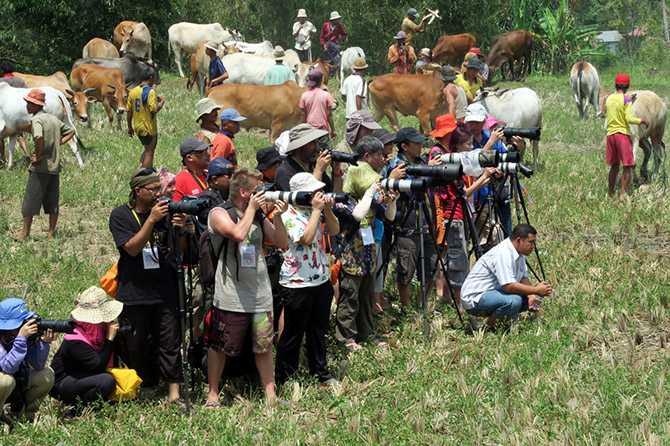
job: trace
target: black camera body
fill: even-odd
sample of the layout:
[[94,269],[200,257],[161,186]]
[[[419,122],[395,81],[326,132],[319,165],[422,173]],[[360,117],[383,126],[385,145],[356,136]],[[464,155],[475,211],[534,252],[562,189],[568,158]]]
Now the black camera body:
[[210,206],[209,200],[204,198],[200,198],[190,195],[185,195],[181,201],[175,202],[168,198],[164,199],[160,201],[167,201],[170,214],[182,213],[192,215],[198,215]]

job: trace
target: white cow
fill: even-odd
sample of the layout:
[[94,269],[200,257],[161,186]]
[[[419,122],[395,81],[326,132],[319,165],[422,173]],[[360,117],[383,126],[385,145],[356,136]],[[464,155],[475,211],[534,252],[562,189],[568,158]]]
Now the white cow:
[[[480,90],[476,96],[474,102],[480,102],[485,107],[488,113],[498,120],[506,123],[508,127],[528,129],[534,127],[541,127],[542,123],[542,112],[540,100],[536,93],[532,90],[528,88],[519,88],[514,90],[500,89],[488,89]],[[533,151],[533,165],[536,169],[539,148],[538,147],[539,141],[532,141]]]
[[[128,33],[123,38],[122,46],[119,48],[119,52],[122,56],[126,54],[131,54],[139,58],[143,58],[147,55],[147,60],[152,61],[152,44],[150,32],[146,25],[142,22],[140,22]],[[87,57],[85,54],[83,57]]]
[[599,115],[599,98],[602,88],[601,83],[597,69],[591,64],[587,62],[580,62],[573,65],[570,75],[570,84],[578,109],[580,119],[584,119],[586,114],[586,108],[590,103],[593,107],[596,115]]
[[[9,137],[8,154],[8,168],[13,166],[13,153],[18,133],[31,131],[31,122],[32,114],[28,113],[24,99],[32,89],[28,88],[14,88],[3,81],[0,85],[0,138]],[[80,166],[83,167],[83,162],[77,148],[77,137],[76,128],[73,121],[72,112],[68,101],[63,93],[51,87],[41,87],[46,96],[44,112],[52,114],[75,130],[75,136],[69,144]]]
[[[267,71],[270,67],[276,63],[272,57],[268,56],[261,56],[253,54],[237,53],[225,55],[222,59],[223,64],[229,74],[229,78],[224,83],[244,84],[253,85],[264,85]],[[299,58],[296,52],[292,50],[286,50],[286,56],[282,63],[296,72],[300,64]]]
[[182,52],[195,53],[199,42],[203,41],[213,41],[219,44],[228,41],[233,40],[233,36],[229,30],[222,27],[219,23],[203,24],[197,24],[186,22],[181,22],[171,26],[168,31],[169,37],[169,46],[174,53],[175,57],[175,62],[178,68],[179,74],[183,79],[184,75],[181,65]]
[[345,75],[353,74],[354,70],[353,65],[356,59],[360,57],[365,58],[365,54],[363,50],[359,47],[350,47],[341,53],[340,70],[340,82],[344,82]]
[[[252,43],[242,42],[238,41],[234,42],[235,47],[244,53],[249,53],[257,55],[273,55],[274,47],[270,41],[266,40],[260,43]],[[229,45],[233,42],[226,42],[226,45]]]

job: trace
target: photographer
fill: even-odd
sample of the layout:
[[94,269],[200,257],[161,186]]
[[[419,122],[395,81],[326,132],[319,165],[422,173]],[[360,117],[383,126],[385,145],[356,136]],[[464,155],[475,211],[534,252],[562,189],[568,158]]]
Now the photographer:
[[[382,128],[375,120],[369,110],[360,110],[352,113],[350,117],[346,122],[345,138],[335,147],[335,150],[347,153],[354,153],[354,149],[356,145],[363,137],[373,135],[375,130],[381,130]],[[349,167],[348,163],[342,163],[341,166],[345,174]]]
[[[375,234],[378,224],[385,218],[392,221],[395,217],[397,193],[390,191],[386,199],[378,184],[382,176],[378,173],[385,165],[382,143],[376,138],[369,136],[364,138],[358,143],[359,165],[350,167],[344,190],[351,195],[347,203],[337,203],[333,209],[343,228],[343,242],[338,256],[341,262],[340,277],[340,293],[337,309],[336,339],[344,344],[349,351],[359,350],[363,347],[359,343],[364,341],[375,332],[373,318],[373,296],[380,249],[375,243]],[[380,346],[387,345],[375,338],[374,343]],[[387,207],[381,203],[385,201],[389,203]]]
[[466,279],[461,290],[461,296],[463,307],[471,316],[488,317],[487,326],[489,330],[493,330],[497,319],[517,319],[520,312],[540,308],[542,300],[536,296],[549,296],[552,292],[552,286],[544,281],[533,287],[527,276],[526,256],[533,252],[535,247],[537,231],[530,224],[519,224],[514,229],[509,237],[494,247],[479,259]]
[[223,158],[215,158],[208,163],[207,174],[207,187],[201,193],[197,194],[197,198],[204,198],[209,200],[210,206],[198,215],[198,220],[202,230],[206,229],[209,211],[226,200],[228,199],[230,182],[235,169],[234,164]]
[[175,182],[175,192],[173,196],[173,201],[181,201],[185,195],[197,196],[206,188],[207,178],[204,172],[207,167],[210,160],[209,150],[212,145],[203,141],[196,137],[189,137],[182,141],[180,145],[180,154],[182,158],[182,163],[186,168],[178,173]]
[[[211,341],[208,356],[208,375],[209,389],[206,408],[219,409],[218,395],[221,376],[227,357],[240,356],[248,334],[252,337],[253,351],[262,386],[267,397],[275,397],[272,349],[273,334],[271,286],[263,253],[263,238],[274,242],[274,226],[259,211],[265,203],[264,190],[256,192],[262,175],[259,171],[241,167],[236,171],[231,180],[229,200],[223,206],[214,208],[210,213],[208,223],[214,247],[220,246],[219,262],[216,270],[213,306],[211,314]],[[287,203],[276,201],[276,206],[281,214]]]
[[[318,140],[325,135],[328,131],[316,129],[308,124],[299,124],[291,129],[289,133],[289,143],[286,149],[286,158],[278,168],[275,175],[275,183],[278,190],[283,191],[290,191],[289,181],[297,172],[305,172],[312,173],[317,180],[325,183],[324,192],[330,192],[341,193],[344,173],[341,168],[340,163],[332,161],[331,153],[327,150],[319,151]],[[332,166],[333,177],[332,181],[326,172],[327,167]]]
[[23,300],[15,298],[8,298],[0,303],[0,415],[2,415],[4,404],[9,400],[11,404],[12,415],[17,419],[23,412],[29,420],[33,419],[39,404],[49,392],[54,382],[54,373],[51,368],[45,367],[50,348],[50,344],[54,339],[54,333],[50,328],[39,336],[36,314],[28,311]]
[[[439,277],[439,271],[432,277],[428,277],[438,255],[431,237],[424,237],[424,265],[418,265],[420,253],[420,236],[419,231],[426,231],[430,216],[426,216],[424,227],[418,228],[417,213],[410,208],[412,201],[426,198],[414,196],[417,194],[425,194],[425,192],[402,192],[398,201],[398,214],[395,221],[401,226],[396,226],[396,241],[395,252],[397,261],[396,272],[398,284],[398,290],[404,310],[411,308],[410,295],[411,280],[416,271],[417,277],[421,278],[421,268],[424,268],[427,291],[432,288],[432,281]],[[396,135],[398,154],[389,166],[389,178],[393,178],[395,170],[407,164],[428,164],[435,165],[441,163],[439,159],[432,159],[427,163],[421,158],[422,142],[428,139],[411,127],[400,128]],[[411,176],[405,175],[410,180]]]
[[71,317],[81,326],[74,330],[74,334],[66,334],[51,364],[55,374],[55,383],[49,395],[69,405],[86,405],[99,400],[106,401],[115,388],[116,383],[114,377],[105,371],[107,367],[114,367],[114,357],[115,341],[119,328],[119,323],[115,321],[123,309],[123,303],[109,299],[105,291],[98,287],[93,286],[84,291],[75,302],[75,306]]
[[[172,238],[174,233],[179,232],[182,249],[185,245],[187,232],[192,234],[195,228],[192,223],[187,224],[187,214],[174,214],[170,220],[168,201],[160,201],[160,184],[158,175],[153,167],[136,170],[130,181],[131,190],[128,203],[115,208],[110,214],[109,227],[120,255],[118,266],[118,283],[116,299],[125,305],[119,319],[122,325],[134,325],[137,334],[125,336],[120,343],[120,355],[128,365],[137,370],[145,388],[155,387],[161,377],[168,385],[169,401],[183,406],[179,395],[179,385],[182,380],[180,353],[179,319],[177,310],[178,290],[176,263],[171,257]],[[172,224],[178,231],[169,230]]]
[[412,74],[414,64],[416,61],[416,56],[413,47],[410,45],[405,45],[406,33],[400,30],[395,37],[396,43],[390,46],[388,52],[387,59],[390,64],[393,65],[393,74]]
[[276,361],[276,382],[281,384],[297,371],[303,337],[306,337],[306,354],[309,365],[310,374],[316,375],[322,385],[332,384],[335,380],[329,371],[327,365],[325,336],[328,331],[330,308],[334,292],[330,279],[329,257],[325,252],[321,230],[322,214],[330,234],[335,236],[339,231],[339,223],[332,210],[334,199],[323,194],[322,190],[325,184],[316,180],[313,175],[303,172],[295,175],[290,182],[291,192],[311,192],[311,208],[297,205],[289,205],[288,210],[282,213],[278,209],[275,216],[278,245],[284,250],[284,259],[279,282],[283,299],[284,326],[278,341]]

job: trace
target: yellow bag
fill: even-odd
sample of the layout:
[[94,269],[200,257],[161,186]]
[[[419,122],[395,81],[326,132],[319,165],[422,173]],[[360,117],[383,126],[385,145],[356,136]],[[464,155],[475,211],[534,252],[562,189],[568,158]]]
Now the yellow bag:
[[142,381],[135,370],[126,367],[122,368],[108,368],[105,370],[113,376],[116,382],[116,387],[114,392],[109,396],[109,400],[116,402],[129,401],[135,399],[137,395],[137,388],[141,385]]
[[100,286],[110,297],[115,298],[116,296],[116,291],[118,283],[117,276],[118,278],[118,259],[114,264],[103,276],[100,280]]

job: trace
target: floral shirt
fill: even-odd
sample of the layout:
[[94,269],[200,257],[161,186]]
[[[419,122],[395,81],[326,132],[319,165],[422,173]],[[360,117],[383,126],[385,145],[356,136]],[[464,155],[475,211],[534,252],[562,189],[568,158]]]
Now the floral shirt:
[[330,279],[330,271],[328,257],[324,249],[321,225],[319,225],[313,242],[306,246],[298,244],[310,219],[311,210],[304,210],[290,206],[288,210],[281,216],[288,235],[288,250],[284,250],[284,260],[280,274],[279,284],[288,288],[299,288],[319,286]]

